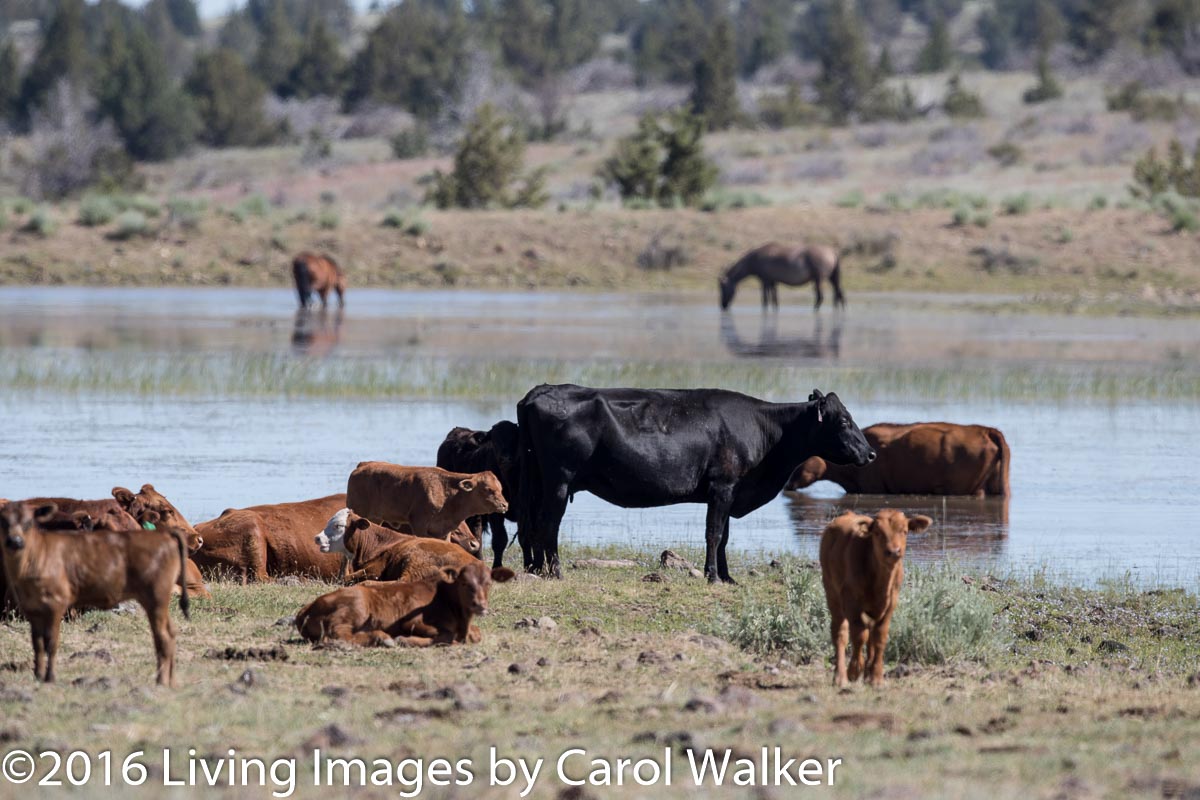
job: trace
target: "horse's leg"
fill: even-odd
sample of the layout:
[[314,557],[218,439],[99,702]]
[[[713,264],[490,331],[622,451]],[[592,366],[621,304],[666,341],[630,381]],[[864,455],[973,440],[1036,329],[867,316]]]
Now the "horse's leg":
[[771,296],[774,307],[776,311],[779,309],[779,305],[778,284],[771,284]]
[[761,279],[762,306],[765,312],[769,307],[771,291],[773,285],[765,279]]
[[819,277],[814,278],[815,303],[814,310],[819,310],[823,301],[823,294],[821,286],[821,281]]

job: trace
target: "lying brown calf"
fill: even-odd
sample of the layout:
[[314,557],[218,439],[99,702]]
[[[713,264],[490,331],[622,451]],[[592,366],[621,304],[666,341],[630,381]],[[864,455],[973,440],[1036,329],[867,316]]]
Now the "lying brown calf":
[[326,639],[334,639],[361,645],[388,645],[393,643],[420,647],[444,643],[479,642],[482,637],[478,627],[471,623],[473,616],[487,613],[490,583],[510,581],[515,574],[508,568],[490,569],[477,559],[461,568],[445,567],[438,576],[415,582],[371,581],[330,592],[318,598],[299,612],[296,619],[297,629],[306,640],[316,643]]
[[[928,516],[918,515],[909,520],[902,512],[892,509],[883,509],[873,518],[849,512],[839,515],[825,528],[820,546],[822,578],[831,619],[831,637],[835,655],[835,685],[843,686],[869,672],[869,682],[876,687],[883,682],[884,651],[888,640],[891,617],[896,608],[903,575],[903,560],[908,532],[921,532],[933,522]],[[853,647],[853,655],[848,670],[845,651],[848,641]]]
[[416,581],[438,576],[443,567],[462,567],[478,558],[465,548],[451,541],[415,536],[398,532],[376,524],[346,508],[338,511],[315,538],[316,545],[322,553],[336,553],[345,555],[348,560],[346,582],[351,583],[366,580],[393,580]]
[[136,533],[100,531],[46,531],[38,523],[51,518],[56,510],[52,504],[35,510],[25,503],[10,503],[0,509],[0,533],[3,537],[3,568],[10,589],[20,610],[30,621],[36,676],[48,683],[54,681],[54,665],[63,614],[73,606],[110,608],[124,600],[133,599],[143,606],[150,621],[157,657],[157,680],[160,685],[174,685],[175,639],[177,630],[168,613],[172,588],[178,582],[181,588],[180,608],[187,618],[189,601],[185,574],[186,554],[186,534],[176,528]]

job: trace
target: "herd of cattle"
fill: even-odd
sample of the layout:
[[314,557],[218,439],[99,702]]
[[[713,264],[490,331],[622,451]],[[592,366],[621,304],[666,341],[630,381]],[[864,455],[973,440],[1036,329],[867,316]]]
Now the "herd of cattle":
[[[731,582],[726,555],[731,522],[762,506],[784,489],[828,478],[855,492],[1008,495],[1009,450],[996,429],[936,423],[873,426],[861,431],[836,395],[814,391],[804,403],[770,403],[729,391],[608,389],[536,386],[516,407],[517,422],[500,422],[487,431],[454,428],[439,448],[436,467],[410,467],[376,461],[361,462],[348,477],[345,493],[309,500],[225,510],[215,519],[193,525],[150,483],[136,493],[118,486],[102,501],[47,497],[0,502],[3,569],[0,573],[0,611],[21,613],[30,623],[36,677],[52,682],[62,618],[71,611],[111,608],[129,599],[145,607],[158,656],[158,683],[173,686],[176,628],[169,615],[170,597],[177,590],[185,618],[192,597],[209,597],[205,579],[264,581],[294,575],[350,584],[317,598],[297,613],[295,626],[306,640],[389,646],[477,642],[481,633],[471,620],[487,611],[490,585],[515,577],[501,562],[509,539],[505,521],[516,521],[525,570],[559,576],[558,530],[569,500],[584,490],[618,506],[643,508],[679,503],[707,505],[705,573],[710,581]],[[825,531],[820,552],[840,683],[847,679],[844,646],[854,646],[849,680],[869,671],[873,682],[880,680],[887,627],[898,598],[906,533],[926,529],[931,520],[886,509],[873,518],[850,513],[836,518]],[[483,526],[490,528],[494,553],[490,570],[480,559]]]

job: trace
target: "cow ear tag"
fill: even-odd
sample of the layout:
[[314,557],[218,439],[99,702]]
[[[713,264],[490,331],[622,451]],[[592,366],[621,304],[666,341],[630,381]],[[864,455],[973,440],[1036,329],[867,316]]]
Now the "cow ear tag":
[[156,530],[156,526],[152,523],[148,522],[142,522],[142,526],[144,530],[151,531]]

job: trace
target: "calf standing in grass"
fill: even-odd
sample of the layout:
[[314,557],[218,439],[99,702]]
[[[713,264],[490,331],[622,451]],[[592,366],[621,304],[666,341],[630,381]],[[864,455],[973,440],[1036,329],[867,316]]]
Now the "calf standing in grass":
[[[903,560],[908,532],[922,532],[933,522],[928,516],[917,515],[910,519],[896,509],[883,509],[873,518],[850,512],[838,516],[825,529],[820,546],[822,578],[831,619],[831,635],[836,665],[835,684],[841,688],[869,672],[868,681],[875,686],[882,685],[883,665],[891,618],[896,608],[903,576]],[[845,650],[848,643],[854,648],[848,669]]]
[[461,568],[444,567],[438,576],[415,582],[371,581],[330,592],[318,598],[299,612],[296,619],[296,626],[302,637],[313,643],[334,639],[365,646],[397,644],[420,647],[436,644],[481,642],[481,631],[470,622],[475,615],[487,614],[490,583],[510,581],[515,574],[508,568],[489,569],[481,561],[475,560]]
[[185,533],[177,529],[130,532],[92,531],[47,531],[39,523],[50,520],[57,510],[52,504],[34,510],[26,503],[10,503],[0,509],[0,534],[3,538],[2,566],[10,589],[19,608],[30,622],[37,678],[52,683],[62,617],[73,605],[108,609],[129,598],[141,603],[149,619],[157,656],[157,683],[174,687],[175,639],[177,631],[169,613],[172,588],[177,582],[181,589],[180,607],[187,618],[189,604],[185,568],[187,559]]

